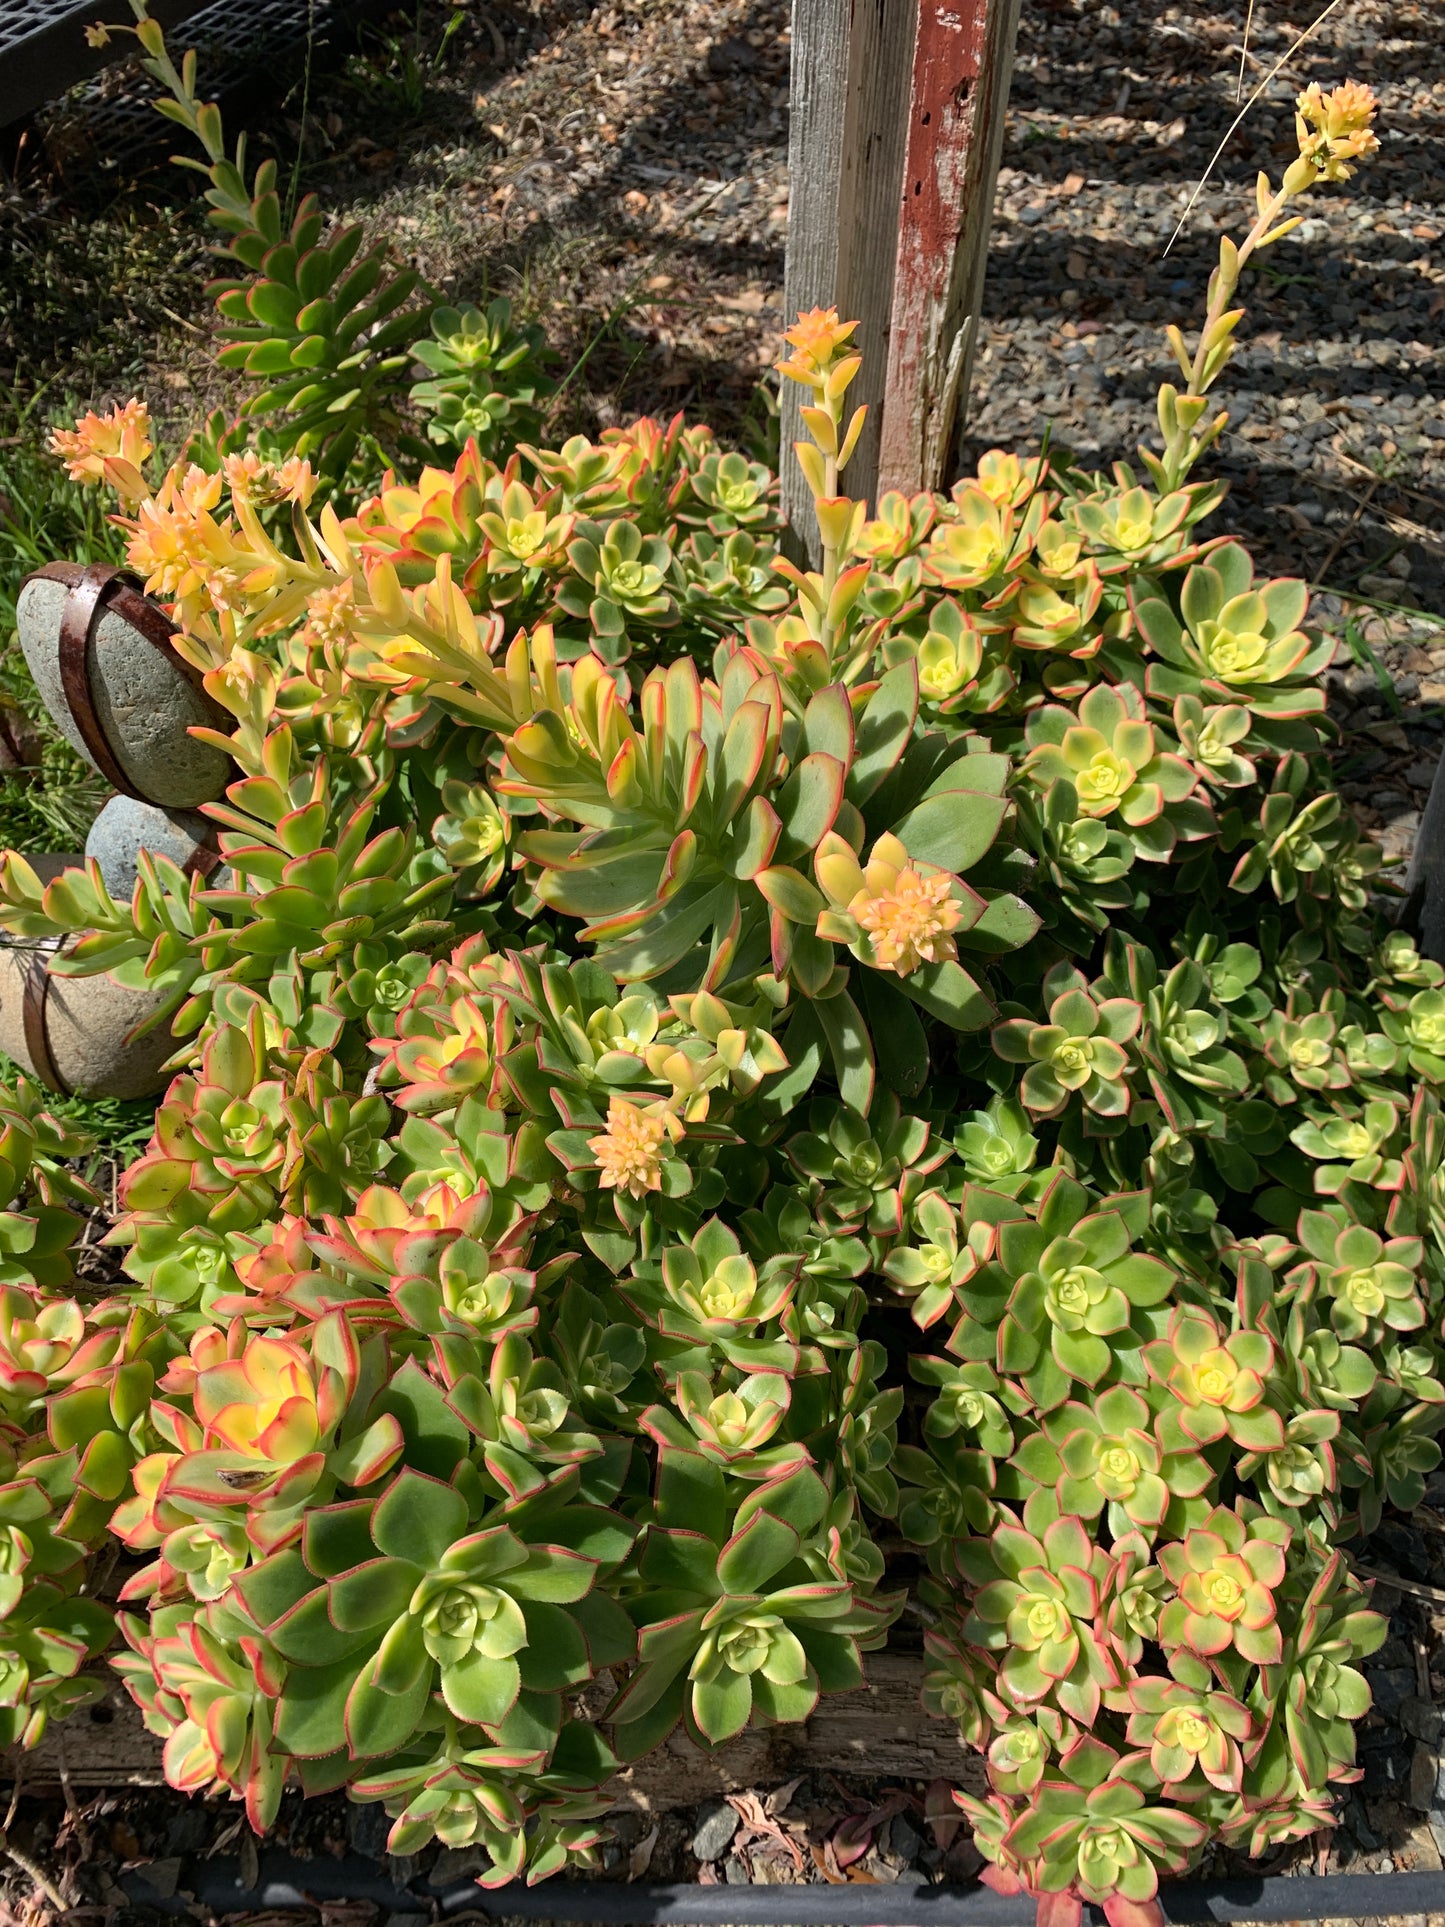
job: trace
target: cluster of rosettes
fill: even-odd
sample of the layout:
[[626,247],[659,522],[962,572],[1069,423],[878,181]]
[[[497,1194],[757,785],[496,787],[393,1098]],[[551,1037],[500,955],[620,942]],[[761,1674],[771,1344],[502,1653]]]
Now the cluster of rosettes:
[[1351,1723],[1369,1708],[1369,1689],[1357,1663],[1380,1644],[1386,1629],[1335,1552],[1296,1542],[1289,1528],[1238,1502],[1208,1512],[1200,1525],[1152,1553],[1141,1535],[1123,1535],[1105,1552],[1084,1521],[1064,1514],[1033,1530],[1009,1516],[988,1540],[962,1543],[957,1563],[977,1589],[968,1618],[951,1617],[928,1638],[932,1667],[926,1698],[986,1754],[989,1796],[956,1795],[990,1864],[986,1878],[999,1890],[1048,1896],[1076,1919],[1082,1902],[1107,1905],[1114,1919],[1152,1903],[1161,1873],[1179,1873],[1210,1837],[1257,1857],[1330,1823],[1333,1787],[1358,1779]]
[[[904,1530],[930,1543],[927,1596],[938,1612],[925,1699],[987,1755],[990,1797],[957,1796],[999,1886],[1078,1901],[1150,1903],[1161,1874],[1179,1873],[1210,1837],[1257,1856],[1329,1823],[1333,1788],[1357,1779],[1352,1724],[1370,1705],[1359,1662],[1381,1644],[1387,1627],[1333,1545],[1343,1485],[1370,1476],[1363,1433],[1371,1409],[1398,1409],[1397,1387],[1372,1394],[1373,1361],[1332,1342],[1337,1378],[1328,1395],[1311,1362],[1331,1352],[1328,1334],[1275,1307],[1275,1275],[1261,1250],[1236,1250],[1233,1305],[1224,1317],[1177,1298],[1183,1280],[1130,1243],[1145,1232],[1137,1196],[1091,1201],[1071,1179],[1055,1178],[1032,1209],[984,1195],[971,1208],[998,1227],[961,1291],[947,1356],[914,1361],[915,1376],[938,1389],[924,1426],[926,1450],[899,1449]],[[1224,1307],[1219,1277],[1192,1283]]]
[[[159,1380],[142,1455],[111,1527],[146,1563],[127,1580],[121,1600],[148,1613],[122,1622],[130,1653],[118,1663],[182,1788],[226,1787],[266,1826],[289,1777],[387,1803],[396,1852],[432,1837],[486,1846],[492,1884],[589,1857],[608,1774],[663,1741],[680,1720],[703,1745],[728,1740],[752,1718],[804,1720],[822,1692],[861,1682],[860,1650],[880,1643],[899,1602],[878,1592],[884,1566],[861,1517],[861,1495],[887,1510],[897,1395],[879,1391],[882,1350],[858,1335],[865,1297],[814,1244],[782,1249],[764,1221],[743,1241],[693,1199],[660,1249],[580,1227],[545,1180],[527,1182],[513,1151],[524,1128],[471,1092],[450,1111],[408,1118],[389,1142],[386,1166],[400,1188],[371,1184],[345,1213],[287,1218],[240,1271],[243,1288],[213,1299],[226,1324],[174,1321],[192,1335]],[[568,1713],[575,1691],[610,1669],[618,1686],[604,1732]],[[716,1172],[692,1188],[720,1199]]]
[[42,1108],[40,1092],[20,1077],[0,1088],[0,1529],[0,1744],[35,1746],[50,1724],[100,1695],[103,1680],[85,1669],[113,1640],[111,1610],[86,1594],[93,1556],[107,1541],[110,1516],[144,1447],[152,1389],[169,1344],[160,1320],[118,1298],[82,1302],[65,1294],[73,1281],[72,1250],[82,1225],[73,1205],[93,1206],[100,1200],[73,1168],[90,1147]]

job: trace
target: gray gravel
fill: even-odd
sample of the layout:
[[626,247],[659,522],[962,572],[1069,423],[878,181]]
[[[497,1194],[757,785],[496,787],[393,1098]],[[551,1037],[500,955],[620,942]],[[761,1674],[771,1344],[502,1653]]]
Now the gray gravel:
[[[1234,424],[1211,467],[1235,484],[1226,516],[1254,541],[1261,562],[1392,603],[1445,608],[1439,495],[1445,494],[1445,419],[1440,402],[1445,276],[1438,243],[1445,228],[1440,132],[1445,96],[1438,11],[1363,0],[1332,17],[1283,70],[1233,139],[1169,253],[1163,250],[1235,112],[1244,6],[1219,10],[1029,3],[1024,15],[998,201],[970,448],[1038,437],[1045,424],[1090,463],[1127,456],[1152,425],[1155,388],[1168,363],[1160,329],[1199,316],[1220,230],[1239,235],[1250,221],[1256,169],[1278,176],[1293,150],[1292,102],[1300,86],[1356,76],[1380,94],[1382,150],[1347,186],[1315,193],[1304,225],[1269,251],[1244,286],[1249,315],[1221,389]],[[1252,52],[1272,68],[1297,33],[1257,10]],[[1353,458],[1389,478],[1351,529],[1365,479],[1346,464]],[[1381,511],[1434,528],[1434,541],[1410,540]]]

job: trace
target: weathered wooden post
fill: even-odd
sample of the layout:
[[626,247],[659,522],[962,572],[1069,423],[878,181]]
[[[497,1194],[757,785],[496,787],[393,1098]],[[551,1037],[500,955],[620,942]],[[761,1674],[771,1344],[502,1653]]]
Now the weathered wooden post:
[[1002,147],[1020,0],[920,0],[899,212],[878,486],[913,491],[943,483],[956,425],[963,408],[980,314],[996,180]]
[[1421,953],[1437,962],[1445,962],[1445,756],[1439,758],[1431,788],[1419,822],[1405,884],[1406,896],[1398,922],[1415,935]]
[[[794,0],[790,92],[790,193],[785,305],[789,325],[801,310],[831,305],[860,323],[855,339],[865,359],[849,398],[869,405],[869,421],[847,472],[850,491],[873,495],[876,482],[898,217],[917,0]],[[794,382],[783,383],[782,478],[784,511],[804,550],[817,548],[811,498],[791,449],[804,432],[799,411],[805,392]]]
[[[852,392],[870,407],[869,424],[848,472],[849,491],[874,499],[881,488],[917,489],[941,483],[963,396],[983,274],[1020,0],[795,0],[792,35],[789,238],[785,298],[789,320],[801,309],[830,304],[857,321],[864,368]],[[813,547],[811,500],[791,450],[801,431],[798,388],[789,382],[783,405],[783,504],[800,549]]]

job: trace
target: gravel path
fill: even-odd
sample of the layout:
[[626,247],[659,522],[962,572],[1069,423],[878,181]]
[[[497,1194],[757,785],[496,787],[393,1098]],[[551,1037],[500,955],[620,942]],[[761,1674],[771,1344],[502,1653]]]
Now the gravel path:
[[[1239,235],[1249,221],[1256,169],[1278,173],[1293,151],[1292,100],[1302,85],[1357,76],[1380,93],[1382,150],[1346,187],[1316,193],[1303,226],[1266,253],[1245,284],[1241,348],[1222,386],[1234,425],[1214,467],[1235,483],[1227,515],[1255,541],[1261,561],[1397,602],[1440,597],[1442,543],[1415,545],[1370,512],[1342,546],[1363,482],[1346,457],[1389,477],[1388,502],[1410,489],[1445,494],[1445,421],[1440,402],[1445,273],[1437,244],[1445,227],[1440,138],[1445,101],[1439,10],[1361,0],[1332,18],[1285,67],[1230,144],[1171,251],[1163,253],[1190,195],[1235,116],[1243,10],[1043,5],[1026,4],[990,261],[987,336],[971,434],[980,439],[1036,438],[1045,420],[1083,457],[1107,461],[1127,453],[1151,427],[1164,323],[1198,316],[1219,230]],[[1272,69],[1298,32],[1261,8],[1252,50]]]
[[[1344,733],[1336,776],[1366,825],[1392,856],[1409,849],[1445,729],[1445,434],[1442,379],[1445,82],[1439,9],[1356,0],[1288,61],[1229,146],[1173,247],[1164,253],[1194,188],[1235,116],[1244,10],[1030,2],[1024,13],[993,235],[982,344],[965,454],[1052,434],[1091,466],[1129,457],[1152,427],[1155,387],[1165,368],[1163,325],[1199,316],[1220,230],[1238,235],[1248,222],[1255,169],[1279,173],[1293,149],[1292,96],[1311,80],[1365,79],[1380,94],[1382,151],[1347,187],[1319,195],[1304,225],[1270,251],[1244,286],[1249,315],[1221,390],[1233,423],[1207,469],[1230,478],[1232,494],[1213,526],[1231,525],[1249,541],[1261,566],[1316,581],[1315,620],[1342,636],[1330,682]],[[1311,15],[1258,10],[1249,88],[1285,54]],[[1383,689],[1366,649],[1376,650],[1393,691]]]

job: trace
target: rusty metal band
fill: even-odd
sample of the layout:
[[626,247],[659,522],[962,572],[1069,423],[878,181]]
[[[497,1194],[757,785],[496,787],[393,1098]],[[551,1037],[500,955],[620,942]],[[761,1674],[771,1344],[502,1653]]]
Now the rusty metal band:
[[93,640],[101,611],[110,608],[158,651],[202,699],[218,727],[229,727],[225,712],[205,690],[202,672],[178,653],[173,646],[174,626],[161,608],[144,595],[136,579],[116,565],[84,565],[63,561],[48,563],[25,578],[61,582],[69,592],[62,613],[59,643],[62,687],[81,737],[100,771],[119,792],[141,801],[152,800],[133,787],[122,771],[97,715],[92,680]]
[[188,878],[198,876],[204,879],[210,877],[223,861],[222,854],[218,846],[209,842],[201,842],[196,845],[182,867],[182,874]]
[[22,1002],[22,1021],[25,1046],[35,1073],[47,1088],[59,1095],[70,1095],[70,1089],[56,1067],[48,1034],[48,997],[50,985],[49,956],[45,951],[31,951],[24,967]]
[[58,639],[58,657],[61,685],[71,717],[94,764],[115,790],[137,800],[148,801],[126,776],[107,737],[96,706],[92,675],[94,630],[103,606],[102,597],[119,572],[113,565],[90,565],[83,569],[72,584],[62,609]]

